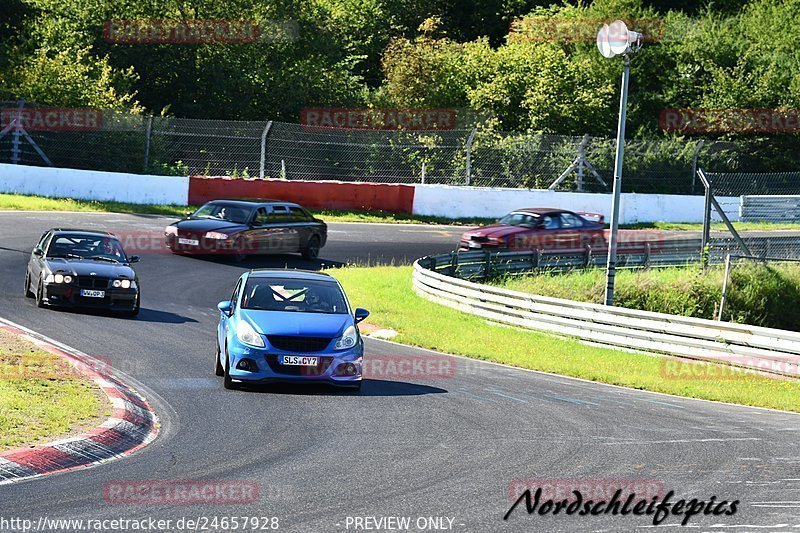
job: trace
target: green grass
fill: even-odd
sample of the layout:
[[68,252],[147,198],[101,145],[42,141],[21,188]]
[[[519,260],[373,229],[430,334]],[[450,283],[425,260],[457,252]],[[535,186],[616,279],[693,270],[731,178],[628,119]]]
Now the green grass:
[[[197,206],[133,204],[109,201],[78,200],[65,198],[50,198],[12,194],[0,194],[0,210],[65,211],[126,213],[131,214],[152,214],[175,217],[182,217],[186,212],[195,210]],[[328,222],[347,222],[423,224],[462,225],[472,226],[493,223],[495,219],[477,218],[453,219],[439,217],[392,213],[378,210],[370,211],[344,210],[310,210],[314,215]]]
[[[677,268],[665,268],[645,270],[620,270],[615,277],[615,305],[635,309],[710,319],[716,318],[722,290],[724,267],[716,266],[704,272],[697,265]],[[796,263],[762,265],[749,262],[734,263],[723,320],[781,329],[800,330],[800,309],[794,304],[786,304],[800,300],[800,266]],[[546,296],[597,303],[603,303],[606,281],[605,269],[560,273],[504,277],[493,280],[492,284],[513,290]]]
[[92,382],[74,373],[66,362],[58,356],[42,351],[34,345],[6,331],[0,330],[0,450],[52,440],[62,435],[93,427],[101,422],[110,412],[108,404],[99,388]]
[[[702,223],[683,223],[661,222],[652,222],[650,223],[620,224],[620,228],[625,229],[656,229],[664,231],[702,231],[703,227]],[[788,230],[800,230],[800,223],[783,223],[761,222],[733,222],[732,224],[737,231],[765,231]],[[727,231],[726,225],[721,222],[713,222],[710,228],[715,231]]]
[[371,310],[369,322],[398,331],[396,341],[422,347],[520,367],[629,387],[691,397],[794,411],[800,411],[800,381],[773,379],[756,375],[736,372],[727,379],[702,379],[687,377],[686,373],[708,375],[717,372],[724,374],[727,367],[714,364],[685,363],[681,371],[673,371],[677,364],[674,360],[590,346],[574,340],[558,338],[544,334],[490,324],[478,317],[428,301],[415,294],[411,288],[411,267],[346,267],[327,271],[341,281],[353,305]]

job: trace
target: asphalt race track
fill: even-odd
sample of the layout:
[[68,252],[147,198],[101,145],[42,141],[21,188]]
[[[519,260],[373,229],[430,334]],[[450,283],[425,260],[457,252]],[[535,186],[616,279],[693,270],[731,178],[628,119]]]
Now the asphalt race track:
[[[740,500],[735,516],[694,516],[691,531],[800,531],[800,416],[663,396],[454,358],[451,375],[404,381],[367,380],[360,395],[325,389],[281,388],[227,392],[212,372],[216,302],[227,298],[240,271],[257,266],[318,268],[321,264],[406,262],[423,255],[452,250],[462,230],[406,225],[331,224],[321,262],[308,263],[296,256],[279,256],[249,260],[242,264],[157,253],[146,255],[136,268],[142,284],[142,311],[138,319],[38,309],[23,294],[23,274],[30,250],[44,230],[55,226],[101,228],[117,232],[163,228],[167,219],[152,216],[0,212],[0,315],[95,356],[107,357],[128,382],[148,397],[162,420],[161,433],[154,443],[128,458],[93,468],[0,487],[0,517],[107,519],[229,517],[278,517],[280,531],[305,532],[355,531],[353,517],[411,516],[411,532],[418,518],[441,517],[457,532],[528,531],[609,531],[652,530],[651,516],[528,516],[521,505],[506,522],[502,518],[511,505],[508,486],[517,479],[537,483],[573,480],[599,485],[616,480],[644,480],[675,493],[674,499]],[[103,498],[106,483],[136,480],[250,481],[258,485],[256,502],[231,505],[169,504],[146,505],[109,503]],[[367,356],[441,357],[433,353],[367,339]],[[668,518],[660,527],[679,530],[679,518]]]

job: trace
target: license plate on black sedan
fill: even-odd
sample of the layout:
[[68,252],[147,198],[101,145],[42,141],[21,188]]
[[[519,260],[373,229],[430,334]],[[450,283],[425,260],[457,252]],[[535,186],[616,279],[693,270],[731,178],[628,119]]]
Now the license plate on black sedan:
[[105,291],[101,290],[92,290],[82,289],[80,292],[81,296],[85,297],[96,298],[105,298]]
[[196,239],[180,238],[179,237],[178,242],[179,244],[193,246],[198,246],[200,241]]
[[284,365],[293,366],[317,366],[318,364],[319,358],[315,356],[279,356],[278,360],[280,364]]

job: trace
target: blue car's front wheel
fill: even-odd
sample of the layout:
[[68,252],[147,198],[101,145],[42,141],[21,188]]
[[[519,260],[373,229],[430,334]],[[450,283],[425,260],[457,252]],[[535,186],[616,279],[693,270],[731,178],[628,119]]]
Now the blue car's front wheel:
[[220,350],[218,340],[216,340],[215,343],[215,374],[220,377],[224,376],[225,372],[223,367],[220,361]]
[[229,356],[226,348],[225,354],[224,377],[223,384],[225,389],[232,390],[238,388],[237,384],[233,382],[233,381],[230,375],[230,361]]

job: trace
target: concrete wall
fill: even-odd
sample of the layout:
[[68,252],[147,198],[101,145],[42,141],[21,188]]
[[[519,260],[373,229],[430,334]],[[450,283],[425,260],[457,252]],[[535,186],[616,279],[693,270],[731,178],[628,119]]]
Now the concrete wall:
[[42,196],[91,200],[117,201],[127,203],[188,205],[189,177],[159,176],[80,170],[71,169],[4,164],[0,164],[0,192]]
[[[416,185],[413,214],[443,216],[455,218],[480,217],[499,217],[514,209],[526,207],[552,207],[603,214],[608,222],[610,215],[612,195],[541,190],[434,185]],[[624,193],[621,198],[621,223],[652,222],[702,222],[704,196],[692,196]],[[731,220],[739,220],[739,197],[724,197],[717,199]]]
[[192,176],[189,185],[189,202],[194,205],[221,198],[270,198],[297,203],[311,209],[372,210],[379,210],[397,213],[412,213],[415,190],[414,185],[373,183],[361,183],[334,181],[302,181],[271,179],[235,179],[224,177],[210,177]]
[[[313,209],[333,209],[378,210],[455,218],[482,217],[499,217],[514,209],[525,207],[554,207],[602,214],[609,220],[612,195],[541,190],[435,185],[415,185],[326,181],[305,181],[262,179],[235,179],[223,177],[172,177],[0,164],[0,192],[94,200],[107,200],[132,203],[173,204],[179,205],[198,204],[217,198],[271,198],[296,202]],[[621,222],[702,222],[704,196],[691,196],[624,193],[621,199]],[[719,197],[718,201],[731,219],[739,220],[739,197]]]

